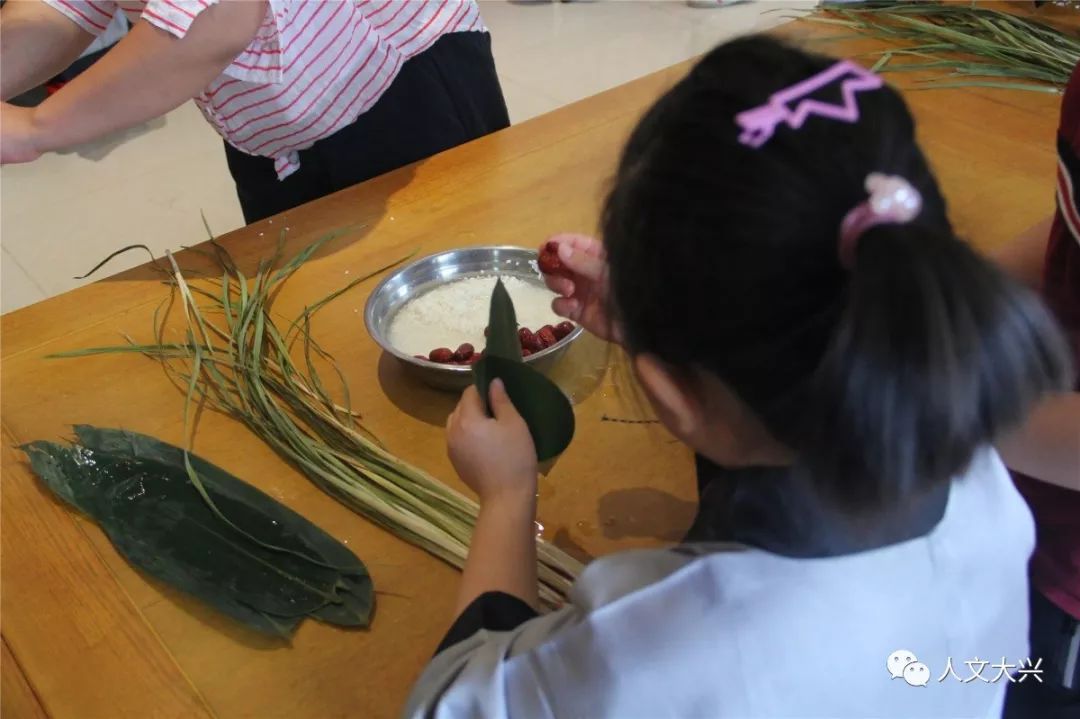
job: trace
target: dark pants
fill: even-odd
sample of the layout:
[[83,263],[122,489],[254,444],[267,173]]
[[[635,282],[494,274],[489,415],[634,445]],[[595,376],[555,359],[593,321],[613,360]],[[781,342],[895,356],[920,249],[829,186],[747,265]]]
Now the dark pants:
[[226,156],[246,222],[251,223],[430,156],[508,126],[509,117],[495,69],[489,33],[461,32],[442,36],[429,49],[405,62],[395,80],[371,109],[359,116],[355,122],[299,153],[301,168],[279,182],[271,158],[250,156],[225,143]]
[[1022,683],[1009,684],[1003,716],[1007,719],[1077,719],[1080,715],[1080,659],[1076,656],[1080,648],[1080,622],[1049,601],[1033,587],[1030,592],[1030,657],[1033,663],[1041,658],[1042,684],[1029,675]]

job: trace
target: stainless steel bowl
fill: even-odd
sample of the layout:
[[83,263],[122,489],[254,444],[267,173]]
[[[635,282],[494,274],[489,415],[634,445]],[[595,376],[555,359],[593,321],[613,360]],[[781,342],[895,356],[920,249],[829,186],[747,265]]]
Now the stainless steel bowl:
[[[390,325],[399,310],[412,299],[438,286],[466,277],[499,275],[512,276],[543,286],[543,281],[536,266],[537,251],[509,246],[467,247],[440,253],[415,261],[382,281],[371,294],[366,304],[364,316],[367,330],[379,346],[402,363],[408,372],[430,386],[446,390],[462,390],[472,382],[472,369],[467,366],[444,365],[420,359],[400,351],[391,345],[388,338]],[[555,362],[583,332],[579,325],[572,333],[556,344],[526,358],[524,362],[546,373]]]

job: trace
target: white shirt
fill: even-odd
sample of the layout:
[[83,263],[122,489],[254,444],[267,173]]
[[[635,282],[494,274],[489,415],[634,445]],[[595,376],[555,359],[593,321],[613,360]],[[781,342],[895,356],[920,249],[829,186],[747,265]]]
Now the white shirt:
[[[568,605],[507,632],[482,631],[436,655],[419,680],[404,711],[407,717],[470,718],[615,717],[625,719],[872,717],[1000,717],[1008,677],[998,677],[991,663],[1019,663],[1028,658],[1027,562],[1035,543],[1031,515],[995,451],[979,453],[966,473],[952,482],[943,517],[928,534],[872,550],[823,559],[795,559],[737,545],[689,545],[671,550],[625,552],[592,562],[575,584]],[[926,668],[912,666],[911,683],[891,675],[886,662],[899,649],[913,654]],[[971,679],[971,661],[983,661],[982,678]]]

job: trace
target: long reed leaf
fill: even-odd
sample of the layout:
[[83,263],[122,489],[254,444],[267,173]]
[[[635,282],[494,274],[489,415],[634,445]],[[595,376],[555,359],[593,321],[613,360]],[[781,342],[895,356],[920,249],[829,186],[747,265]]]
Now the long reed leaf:
[[[955,79],[933,80],[919,85],[918,89],[976,87],[1047,92],[1060,92],[1080,58],[1080,38],[1034,20],[983,6],[933,2],[904,2],[872,0],[858,5],[833,5],[826,3],[809,21],[847,27],[866,36],[898,43],[898,47],[873,53],[882,56],[873,64],[876,72],[940,71]],[[1015,78],[1015,83],[974,79],[981,78]],[[914,56],[927,62],[901,62]]]
[[[463,566],[478,508],[475,502],[387,450],[350,406],[347,381],[331,355],[312,336],[312,315],[349,290],[411,256],[363,274],[309,305],[281,331],[274,322],[273,303],[285,283],[324,245],[344,232],[328,233],[283,262],[284,236],[280,237],[272,257],[259,263],[255,275],[249,279],[241,272],[225,248],[211,236],[209,257],[218,264],[217,274],[207,281],[215,290],[189,284],[171,252],[166,255],[172,271],[167,273],[170,296],[178,295],[186,327],[183,341],[165,341],[170,298],[153,313],[153,342],[71,350],[50,356],[72,358],[101,354],[139,353],[158,361],[185,398],[184,418],[186,447],[191,448],[197,426],[195,409],[200,402],[239,421],[323,490],[378,525],[455,566]],[[538,537],[540,599],[549,606],[560,604],[582,564]],[[318,364],[324,363],[337,374],[344,400],[336,402],[319,375]],[[292,343],[301,341],[301,367],[291,356]],[[192,483],[197,485],[199,475],[191,468]],[[212,321],[209,315],[221,315],[221,323]]]

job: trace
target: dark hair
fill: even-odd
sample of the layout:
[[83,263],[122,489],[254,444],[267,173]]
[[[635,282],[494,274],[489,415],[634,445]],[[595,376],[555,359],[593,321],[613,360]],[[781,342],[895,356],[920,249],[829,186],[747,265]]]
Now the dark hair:
[[[744,400],[777,439],[794,449],[822,495],[850,513],[871,510],[932,487],[964,470],[976,450],[1023,417],[1039,396],[1065,386],[1068,370],[1064,341],[1042,303],[953,235],[943,197],[915,139],[913,120],[898,92],[888,87],[858,94],[860,118],[855,124],[812,116],[798,131],[781,124],[763,148],[740,145],[734,115],[764,103],[772,93],[826,69],[835,61],[756,35],[715,48],[645,114],[626,145],[604,212],[603,231],[610,262],[613,304],[631,352],[648,352],[675,366],[703,368],[715,374]],[[851,271],[840,266],[838,231],[843,215],[866,198],[864,180],[871,171],[904,177],[922,193],[923,209],[913,223],[872,227],[861,236]],[[839,84],[814,95],[838,103]]]

